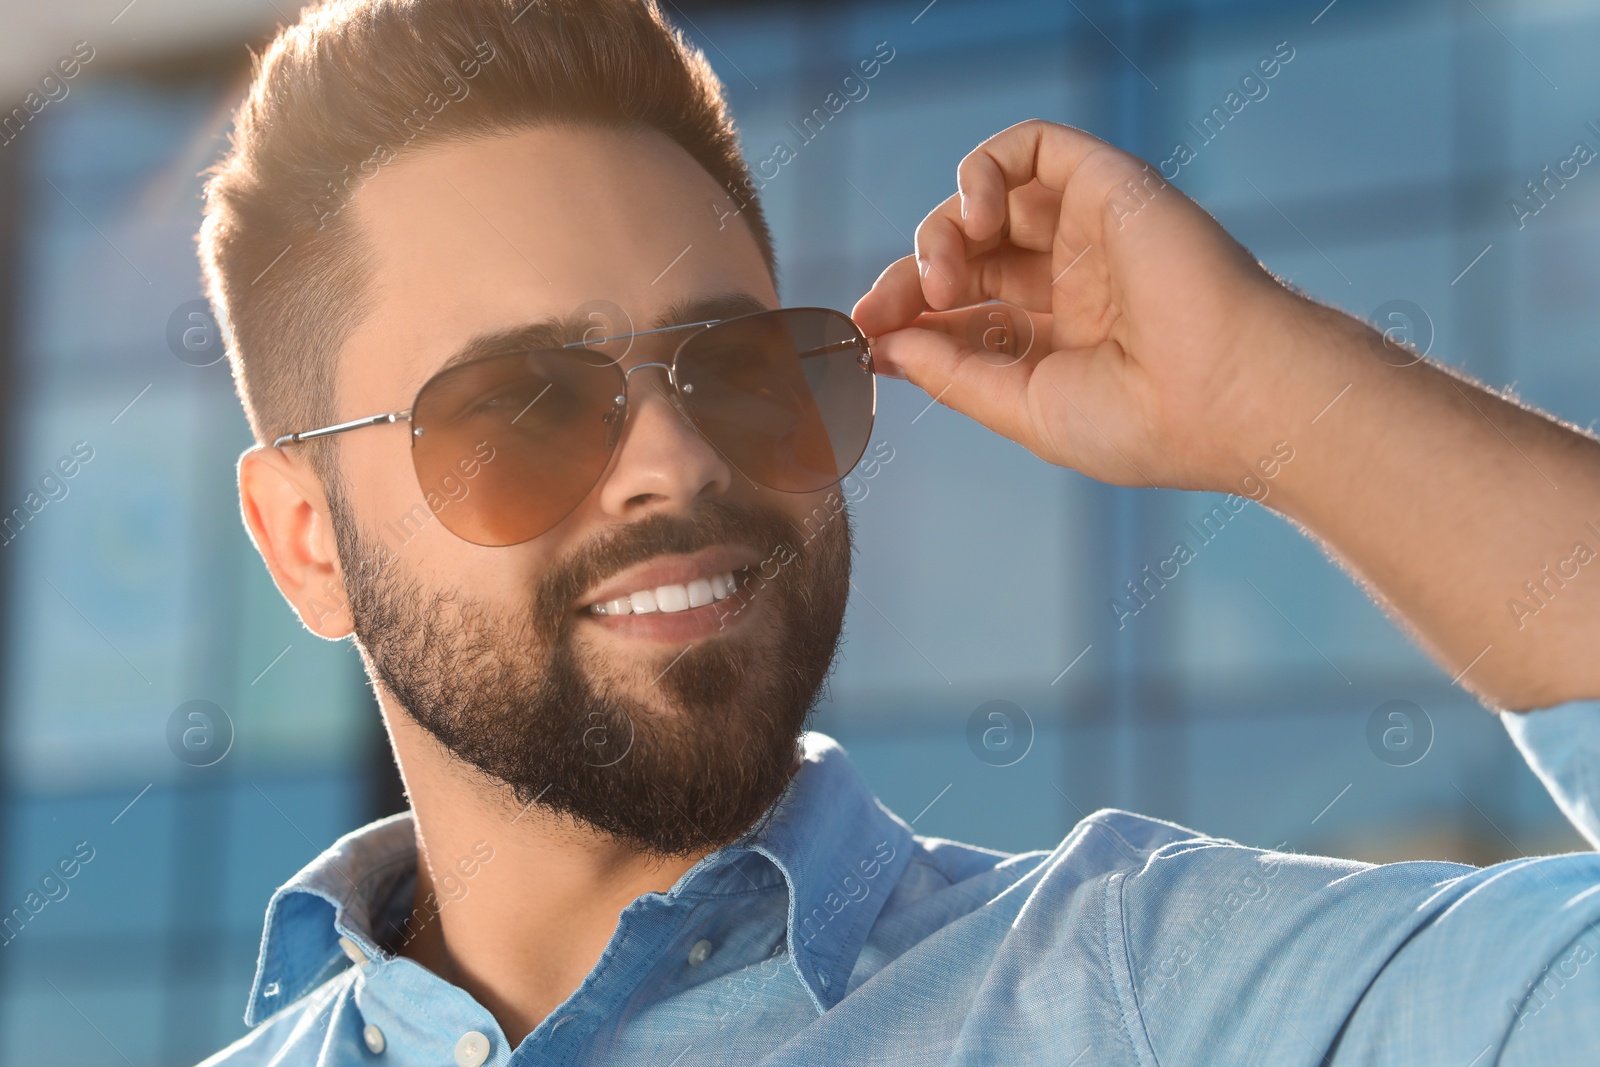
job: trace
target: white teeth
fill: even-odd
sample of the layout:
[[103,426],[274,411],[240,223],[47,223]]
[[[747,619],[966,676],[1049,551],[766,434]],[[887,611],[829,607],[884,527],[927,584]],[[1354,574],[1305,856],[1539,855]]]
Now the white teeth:
[[733,572],[723,572],[705,578],[695,579],[685,584],[664,585],[651,590],[640,590],[629,595],[591,605],[591,613],[605,615],[644,614],[653,612],[674,613],[703,606],[732,595],[736,587]]

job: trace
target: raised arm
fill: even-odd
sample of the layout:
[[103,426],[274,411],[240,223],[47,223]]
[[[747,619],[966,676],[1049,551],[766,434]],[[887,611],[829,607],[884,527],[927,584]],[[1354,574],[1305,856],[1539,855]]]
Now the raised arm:
[[[1282,441],[1294,449],[1294,463],[1279,468],[1269,503],[1320,541],[1446,670],[1493,707],[1519,710],[1600,697],[1600,441],[1508,399],[1391,341],[1366,324],[1285,288],[1205,212],[1144,162],[1074,128],[1034,120],[1006,129],[978,146],[957,168],[958,192],[930,213],[917,230],[917,253],[890,264],[853,312],[874,343],[881,372],[900,376],[1047,460],[1111,483],[1237,492]],[[1016,356],[985,350],[969,304],[999,299],[1026,311],[1035,339]]]

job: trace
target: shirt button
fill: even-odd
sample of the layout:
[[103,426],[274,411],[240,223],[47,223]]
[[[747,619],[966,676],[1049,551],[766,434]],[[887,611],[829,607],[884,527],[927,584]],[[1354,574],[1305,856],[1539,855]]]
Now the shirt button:
[[699,966],[710,956],[713,946],[709,940],[703,939],[696,942],[691,948],[687,957],[687,961],[690,966]]
[[457,1042],[454,1051],[455,1063],[460,1067],[479,1067],[487,1060],[490,1050],[490,1041],[483,1033],[476,1031],[468,1031]]
[[346,936],[341,936],[338,940],[340,947],[350,960],[359,966],[365,965],[368,961],[366,955],[354,941]]
[[372,1024],[367,1024],[363,1029],[363,1038],[368,1050],[374,1054],[381,1054],[385,1048],[385,1038],[380,1028]]

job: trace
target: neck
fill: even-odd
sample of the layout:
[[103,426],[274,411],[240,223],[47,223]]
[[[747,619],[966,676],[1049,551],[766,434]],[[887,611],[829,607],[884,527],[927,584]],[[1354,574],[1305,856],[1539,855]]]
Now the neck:
[[577,988],[595,965],[614,932],[621,910],[643,893],[667,891],[701,856],[666,858],[637,851],[540,807],[518,805],[508,789],[450,755],[433,737],[383,699],[384,716],[414,815],[419,860],[412,921],[397,951],[471,994],[493,1014],[513,1048]]

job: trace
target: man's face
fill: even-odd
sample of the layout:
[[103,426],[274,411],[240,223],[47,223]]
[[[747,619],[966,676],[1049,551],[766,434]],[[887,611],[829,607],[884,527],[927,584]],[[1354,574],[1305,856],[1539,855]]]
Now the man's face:
[[[673,406],[664,370],[649,367],[630,377],[627,424],[601,480],[573,512],[547,533],[510,547],[481,547],[456,537],[429,513],[411,463],[409,425],[403,422],[337,437],[343,486],[330,487],[330,502],[358,645],[373,677],[395,702],[455,755],[511,787],[519,803],[538,802],[651,852],[686,854],[725,843],[749,828],[781,792],[796,764],[796,740],[833,658],[845,607],[850,549],[847,517],[833,491],[793,495],[761,488],[738,471]],[[407,408],[423,383],[473,338],[554,319],[616,333],[779,306],[770,275],[747,225],[733,216],[723,190],[687,153],[660,133],[568,127],[524,131],[426,150],[390,166],[361,188],[351,207],[375,258],[369,310],[340,353],[339,414],[348,417]],[[771,580],[738,598],[674,614],[596,615],[592,602],[743,567]],[[636,338],[618,360],[621,368],[669,360],[682,331]]]

